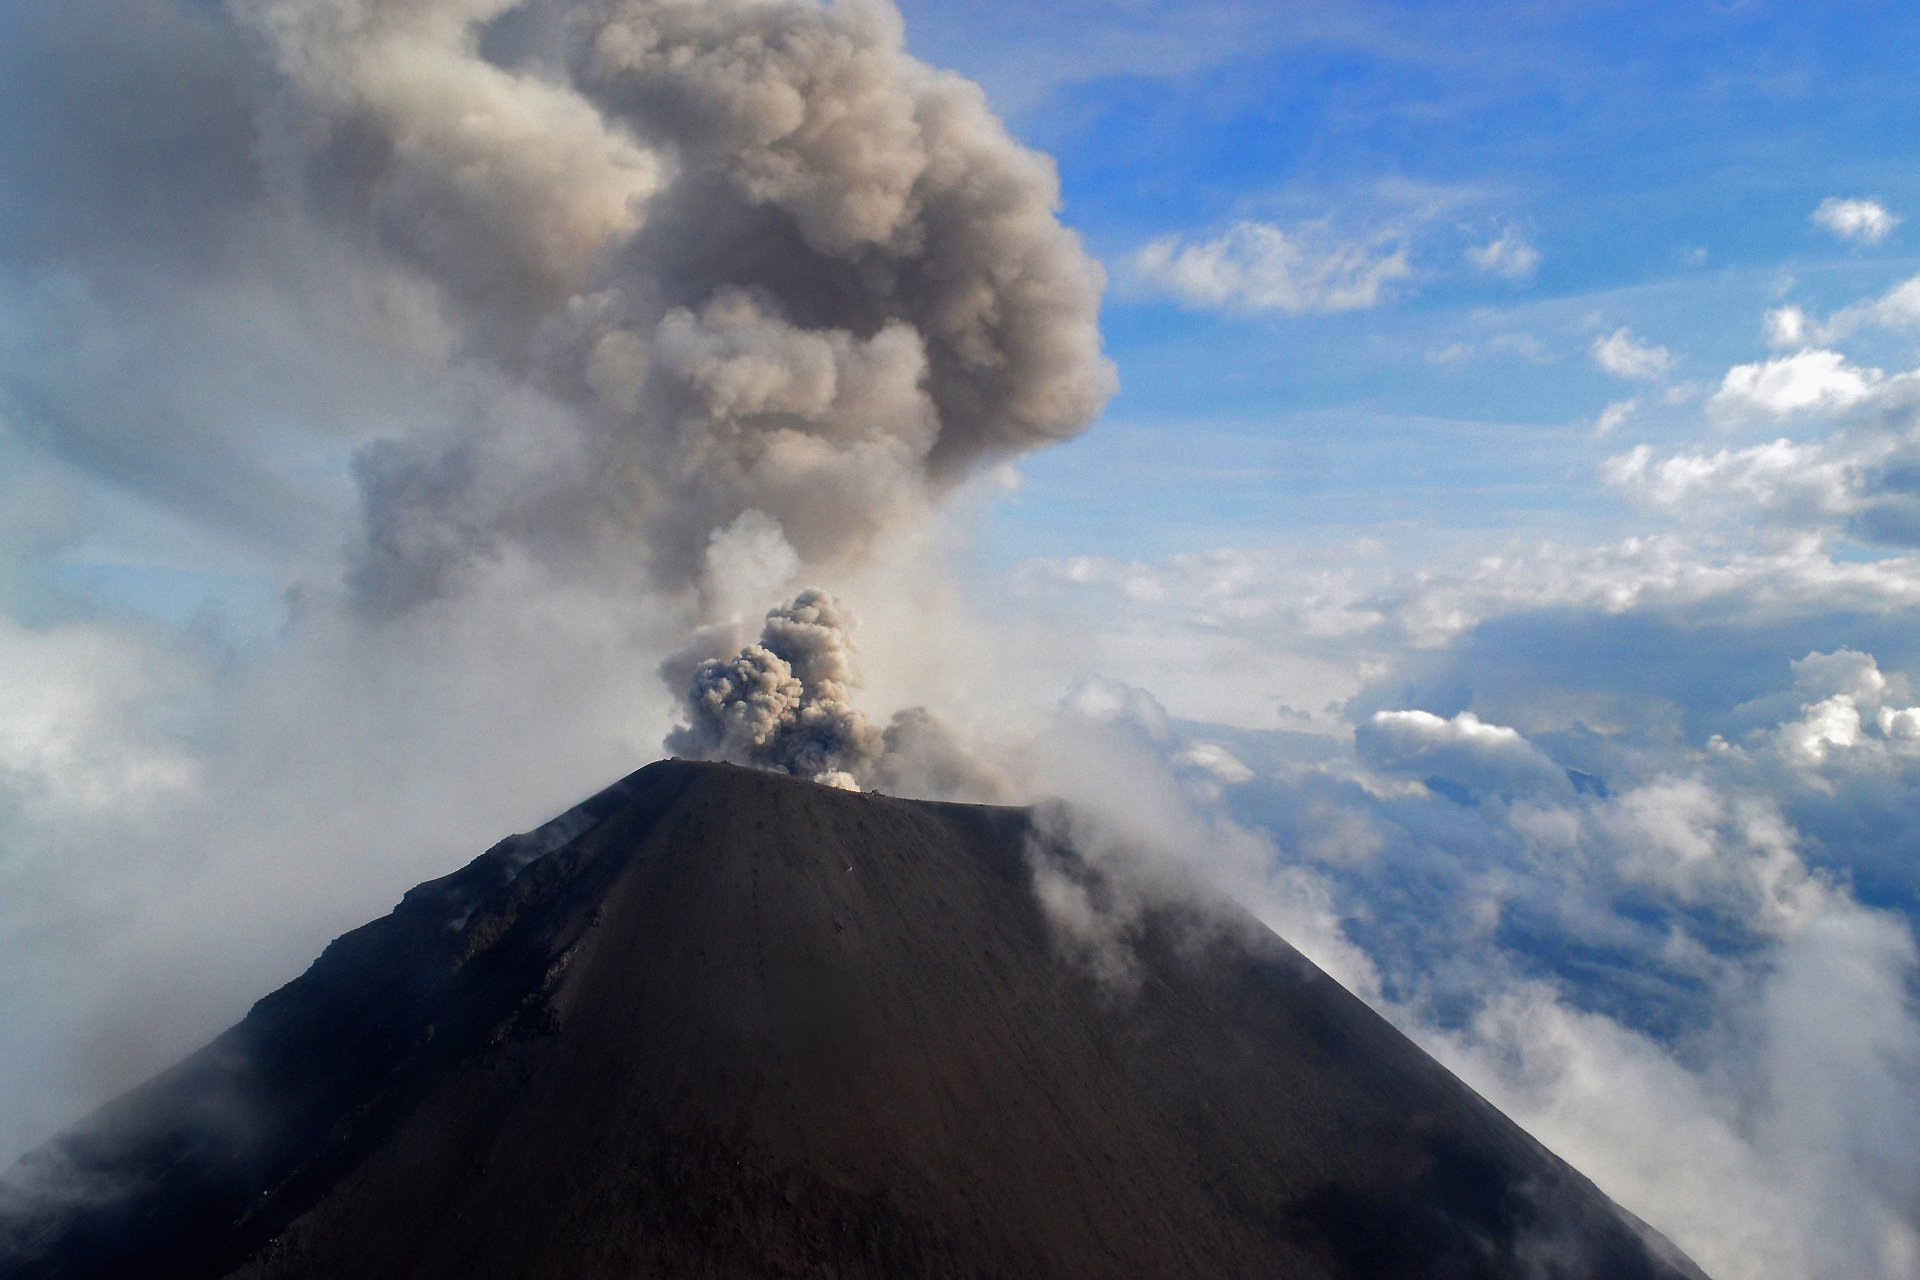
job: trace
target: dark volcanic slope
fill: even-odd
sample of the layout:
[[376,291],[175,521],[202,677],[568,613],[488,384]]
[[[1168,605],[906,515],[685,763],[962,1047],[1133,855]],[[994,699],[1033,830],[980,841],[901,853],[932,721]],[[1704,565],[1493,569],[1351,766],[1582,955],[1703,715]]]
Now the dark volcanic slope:
[[12,1277],[532,1280],[643,1276],[1607,1277],[1695,1276],[1699,1273],[1278,939],[1172,946],[1178,922],[1163,914],[1141,940],[1138,991],[1118,996],[1061,955],[1029,885],[1027,813],[852,795],[763,773],[674,762],[645,769],[532,836],[510,839],[461,872],[411,891],[392,915],[349,934],[215,1043],[26,1160],[0,1186],[0,1273]]

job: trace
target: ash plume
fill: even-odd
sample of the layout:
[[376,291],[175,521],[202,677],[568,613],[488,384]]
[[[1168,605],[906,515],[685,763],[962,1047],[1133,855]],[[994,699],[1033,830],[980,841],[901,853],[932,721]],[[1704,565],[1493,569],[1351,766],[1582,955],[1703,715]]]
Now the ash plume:
[[695,672],[685,701],[690,723],[668,736],[665,747],[672,752],[704,759],[717,759],[805,777],[838,786],[854,788],[883,750],[885,736],[848,701],[851,689],[858,681],[844,613],[828,593],[809,589],[788,606],[770,612],[759,642],[745,647],[734,658],[705,661]]
[[[14,510],[37,548],[80,536],[98,489],[128,538],[237,574],[231,634],[166,644],[108,611],[74,629],[0,622],[8,653],[57,653],[56,679],[19,681],[77,765],[45,752],[5,778],[5,966],[37,974],[8,1005],[0,1158],[43,1136],[50,1115],[130,1084],[252,996],[253,966],[200,959],[224,954],[284,967],[424,873],[450,842],[520,824],[583,776],[604,776],[662,740],[692,665],[665,687],[634,673],[817,582],[842,587],[914,545],[920,524],[972,474],[1083,430],[1114,388],[1096,328],[1103,273],[1060,221],[1052,162],[1013,141],[974,86],[907,56],[896,11],[878,0],[77,0],[71,7],[13,4],[0,57],[0,285],[18,321],[0,332],[0,479],[45,499]],[[889,720],[881,715],[807,772],[949,796],[988,777],[931,714]],[[801,685],[814,729],[832,704]],[[698,750],[750,755],[739,734]],[[733,635],[697,656],[735,653]]]
[[1013,141],[974,85],[908,56],[898,13],[884,0],[616,0],[572,5],[508,0],[230,0],[230,10],[266,50],[278,78],[262,146],[298,207],[423,291],[432,324],[456,356],[544,402],[545,411],[504,415],[478,406],[467,423],[362,450],[357,460],[365,533],[350,580],[369,612],[391,615],[455,590],[474,561],[517,552],[567,571],[642,575],[655,586],[702,588],[702,555],[716,534],[754,511],[771,519],[809,570],[851,564],[901,526],[915,524],[976,467],[1073,436],[1091,421],[1114,389],[1096,325],[1103,273],[1056,217],[1060,191],[1052,162]]
[[884,729],[855,706],[852,697],[860,682],[852,639],[853,618],[828,592],[809,588],[790,604],[768,612],[759,640],[740,649],[734,656],[700,662],[689,680],[681,709],[686,723],[669,734],[662,746],[676,755],[724,761],[802,777],[846,789],[882,788],[926,798],[1007,802],[1018,793],[953,727],[923,706],[897,711]]

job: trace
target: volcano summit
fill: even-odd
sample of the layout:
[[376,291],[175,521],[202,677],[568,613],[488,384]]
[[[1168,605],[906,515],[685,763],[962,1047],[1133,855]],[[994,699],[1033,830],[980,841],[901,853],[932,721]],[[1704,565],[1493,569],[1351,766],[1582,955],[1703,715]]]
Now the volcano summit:
[[22,1161],[0,1184],[0,1271],[10,1277],[487,1280],[641,1276],[1588,1277],[1700,1277],[1700,1272],[1283,942],[1223,901],[1153,907],[1129,937],[1135,981],[1118,991],[1075,960],[1033,891],[1036,858],[1098,885],[1101,874],[1047,834],[1029,810],[901,801],[729,766],[673,761],[647,767],[530,834],[507,839],[461,871],[411,890],[391,915],[337,939],[313,966],[214,1042]]

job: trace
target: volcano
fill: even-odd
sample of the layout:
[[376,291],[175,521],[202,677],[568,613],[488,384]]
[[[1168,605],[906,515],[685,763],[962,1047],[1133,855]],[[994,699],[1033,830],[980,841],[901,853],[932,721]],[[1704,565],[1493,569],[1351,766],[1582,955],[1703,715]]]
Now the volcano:
[[412,889],[390,915],[335,940],[306,974],[259,1002],[237,1027],[21,1161],[0,1184],[0,1273],[14,1279],[531,1280],[660,1276],[1013,1277],[1701,1277],[1696,1268],[1277,937],[1223,900],[1187,899],[1148,910],[1129,936],[1132,981],[1117,986],[1074,958],[1034,892],[1038,852],[1098,879],[1027,810],[907,801],[721,765],[669,761],[646,767],[534,832],[505,840],[458,873]]

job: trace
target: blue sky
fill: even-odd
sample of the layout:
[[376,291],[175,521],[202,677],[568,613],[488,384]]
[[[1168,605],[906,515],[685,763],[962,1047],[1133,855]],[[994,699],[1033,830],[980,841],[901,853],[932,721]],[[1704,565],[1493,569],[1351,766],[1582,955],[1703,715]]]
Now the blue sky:
[[[1892,5],[1161,6],[1146,4],[965,7],[907,5],[912,46],[979,78],[1009,104],[1016,129],[1059,158],[1070,220],[1114,273],[1104,328],[1124,378],[1102,429],[1031,464],[1034,492],[989,539],[1007,557],[1034,541],[1062,544],[1085,522],[1104,546],[1132,537],[1192,550],[1226,537],[1405,519],[1528,526],[1607,517],[1590,481],[1603,449],[1588,437],[1598,413],[1633,390],[1592,365],[1591,340],[1622,325],[1675,353],[1674,381],[1709,379],[1766,351],[1759,315],[1786,296],[1831,308],[1910,276],[1919,260],[1900,231],[1872,246],[1844,243],[1809,221],[1823,198],[1850,192],[1909,208],[1916,182],[1889,158],[1915,151],[1914,14]],[[1141,247],[1167,234],[1203,240],[1245,220],[1317,232],[1322,242],[1407,245],[1410,271],[1372,306],[1333,315],[1186,306],[1134,278],[1128,262]],[[1199,484],[1191,497],[1169,476],[1164,512],[1100,507],[1135,458],[1164,476],[1157,453],[1194,430],[1236,437],[1271,483]],[[1475,270],[1464,254],[1510,232],[1540,254],[1537,269],[1517,280]],[[1655,411],[1633,438],[1689,432],[1693,424]],[[1339,440],[1352,481],[1328,473],[1327,439]]]
[[[701,278],[701,222],[752,232],[762,204],[797,222],[840,207],[774,165],[680,197],[606,87],[566,58],[568,0],[435,0],[331,25],[340,0],[0,0],[0,469],[0,1160],[210,1035],[344,927],[662,750],[687,662],[749,638],[760,610],[826,583],[858,614],[868,707],[930,706],[1006,794],[1066,794],[1145,844],[1185,855],[1722,1280],[1920,1279],[1920,869],[1920,81],[1920,11],[1893,3],[1307,4],[903,0],[906,49],[978,82],[1015,137],[1057,163],[1064,219],[1108,274],[1099,329],[1120,389],[1080,436],[976,467],[956,494],[926,481],[921,348],[794,322],[717,287],[647,330],[654,292]],[[695,385],[768,400],[834,463],[785,488],[618,445],[677,431]],[[877,89],[870,138],[921,141],[900,115],[927,86],[891,45],[885,4],[708,0],[696,37],[761,55],[756,22],[833,31]],[[1045,263],[1066,329],[1094,313],[1045,209],[1026,205],[1006,233]],[[1045,191],[989,122],[969,116],[969,157],[1031,198]],[[668,130],[663,152],[726,168],[761,135]],[[772,279],[819,246],[777,223]],[[392,130],[389,149],[329,148],[341,125]],[[1098,403],[1098,364],[1069,340],[1077,386]],[[642,235],[657,203],[693,251]],[[1022,438],[1042,444],[1080,423],[1067,412]],[[498,297],[515,267],[550,290]],[[708,482],[736,505],[700,525]]]

